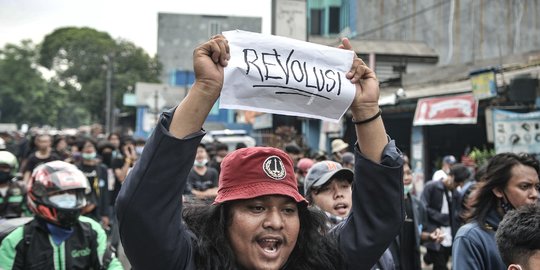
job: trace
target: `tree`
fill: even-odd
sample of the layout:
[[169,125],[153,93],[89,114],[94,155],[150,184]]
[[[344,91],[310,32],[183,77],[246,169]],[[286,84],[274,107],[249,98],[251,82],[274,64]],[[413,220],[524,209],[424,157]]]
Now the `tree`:
[[45,37],[39,52],[39,63],[45,67],[56,72],[58,82],[64,89],[68,90],[70,99],[75,101],[88,111],[91,120],[95,122],[104,123],[105,115],[107,69],[112,68],[113,77],[112,83],[114,107],[125,109],[121,104],[123,94],[138,81],[153,82],[158,82],[161,66],[155,57],[151,57],[142,49],[129,41],[121,40],[113,40],[109,34],[89,28],[66,27],[57,29]]
[[10,122],[19,124],[26,123],[34,125],[56,125],[59,121],[59,112],[67,100],[67,92],[63,89],[54,81],[46,81],[42,76],[41,72],[37,70],[36,59],[36,47],[30,40],[23,40],[20,45],[8,44],[0,51],[0,95],[2,98],[0,100],[0,122]]

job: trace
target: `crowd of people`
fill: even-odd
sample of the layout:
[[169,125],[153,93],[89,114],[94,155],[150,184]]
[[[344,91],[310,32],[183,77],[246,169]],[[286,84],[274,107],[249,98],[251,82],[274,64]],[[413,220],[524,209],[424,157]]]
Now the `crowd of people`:
[[[0,269],[31,269],[55,265],[55,268],[73,269],[79,267],[101,269],[123,269],[114,255],[120,243],[114,210],[114,201],[126,176],[141,154],[144,140],[123,137],[115,133],[109,135],[82,133],[74,136],[60,135],[51,135],[44,132],[34,134],[26,138],[4,134],[0,146],[0,226],[4,226],[0,233],[2,241],[0,248]],[[18,230],[11,231],[10,223],[15,224],[23,217],[31,218],[22,220],[29,222]],[[31,235],[31,245],[25,244],[27,235]],[[50,258],[59,258],[60,254],[65,259],[51,262]],[[49,236],[53,241],[45,241]],[[64,254],[77,255],[71,257]]]
[[[420,191],[416,189],[409,161],[386,133],[378,104],[379,88],[375,73],[359,58],[355,58],[347,77],[356,86],[356,94],[350,108],[358,137],[354,143],[336,139],[331,142],[331,154],[311,156],[292,143],[280,149],[264,146],[248,147],[239,144],[234,150],[219,142],[202,145],[202,126],[223,85],[223,70],[230,57],[226,38],[218,35],[196,48],[194,53],[195,83],[182,103],[162,115],[157,127],[147,141],[123,137],[115,133],[106,135],[56,136],[38,134],[9,147],[0,145],[0,227],[11,219],[30,217],[0,238],[0,269],[120,269],[131,266],[135,269],[388,269],[419,270],[429,264],[434,269],[488,269],[534,269],[540,265],[539,228],[539,162],[533,155],[503,153],[493,156],[486,166],[472,170],[451,156],[445,156],[441,167]],[[129,262],[122,265],[114,255],[118,248],[124,248]],[[352,49],[349,41],[344,39],[340,48]]]

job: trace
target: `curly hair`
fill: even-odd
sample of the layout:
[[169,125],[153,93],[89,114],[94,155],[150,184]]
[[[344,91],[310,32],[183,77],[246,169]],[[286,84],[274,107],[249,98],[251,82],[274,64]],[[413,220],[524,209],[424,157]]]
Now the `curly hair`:
[[507,213],[501,222],[496,233],[496,239],[498,248],[502,258],[506,265],[514,263],[520,264],[528,269],[528,260],[535,252],[540,251],[540,235],[539,231],[540,227],[540,205],[536,204],[537,205],[529,205]]
[[491,158],[487,166],[486,172],[484,177],[484,181],[478,184],[478,186],[471,195],[469,209],[467,213],[465,213],[465,217],[468,222],[475,221],[484,229],[486,229],[485,225],[487,216],[490,211],[497,208],[500,200],[493,194],[492,190],[496,188],[504,189],[512,176],[512,169],[517,165],[522,165],[534,168],[537,173],[539,172],[539,161],[533,156],[528,154],[500,153]]
[[[195,206],[184,209],[183,214],[184,221],[189,229],[196,235],[195,242],[196,249],[195,262],[198,269],[222,269],[231,270],[239,268],[236,261],[234,253],[227,237],[227,229],[231,223],[231,204],[227,202],[219,205],[205,206]],[[320,212],[309,209],[305,204],[299,203],[298,212],[300,223],[300,230],[296,244],[283,269],[290,270],[329,269],[343,269],[343,258],[337,246],[336,240],[328,235],[328,230],[325,224],[327,218]]]

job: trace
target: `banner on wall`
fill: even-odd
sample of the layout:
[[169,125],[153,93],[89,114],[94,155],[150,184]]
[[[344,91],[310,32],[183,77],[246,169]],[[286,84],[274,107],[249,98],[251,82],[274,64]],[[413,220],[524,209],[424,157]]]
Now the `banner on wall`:
[[504,110],[494,109],[493,112],[493,122],[494,140],[496,153],[508,152],[519,153],[523,152],[540,156],[540,111],[525,113],[518,113]]
[[478,103],[473,94],[465,94],[461,95],[429,98],[418,99],[413,125],[417,126],[451,124],[477,124],[478,108]]

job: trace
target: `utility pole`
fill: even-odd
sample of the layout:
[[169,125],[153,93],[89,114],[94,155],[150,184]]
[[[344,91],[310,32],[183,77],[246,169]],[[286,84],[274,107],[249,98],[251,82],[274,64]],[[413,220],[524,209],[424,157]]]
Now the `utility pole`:
[[106,62],[106,72],[107,70],[106,77],[106,119],[105,130],[108,135],[112,132],[112,123],[111,119],[112,109],[112,93],[111,84],[113,72],[113,67],[112,58],[110,54],[105,56],[104,57],[104,58]]

